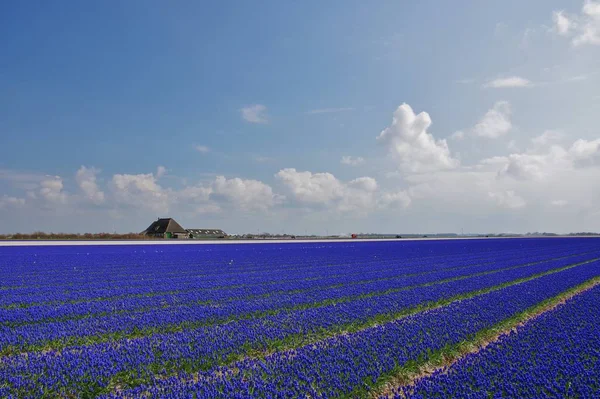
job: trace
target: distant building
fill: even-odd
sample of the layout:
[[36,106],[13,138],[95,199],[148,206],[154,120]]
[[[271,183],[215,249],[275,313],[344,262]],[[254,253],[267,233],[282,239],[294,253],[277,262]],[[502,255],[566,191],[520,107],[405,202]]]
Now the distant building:
[[188,238],[188,232],[179,224],[175,220],[171,218],[160,218],[155,221],[145,230],[141,234],[151,237],[158,238]]
[[218,229],[185,229],[188,234],[188,238],[194,239],[211,238],[224,238],[228,235],[222,230]]

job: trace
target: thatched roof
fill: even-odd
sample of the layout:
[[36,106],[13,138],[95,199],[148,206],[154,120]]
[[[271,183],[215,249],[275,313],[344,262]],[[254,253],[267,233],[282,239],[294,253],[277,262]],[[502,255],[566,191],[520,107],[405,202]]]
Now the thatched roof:
[[186,233],[186,230],[172,218],[160,218],[153,222],[147,229],[142,232],[142,234],[150,235],[163,234],[168,232],[173,233]]

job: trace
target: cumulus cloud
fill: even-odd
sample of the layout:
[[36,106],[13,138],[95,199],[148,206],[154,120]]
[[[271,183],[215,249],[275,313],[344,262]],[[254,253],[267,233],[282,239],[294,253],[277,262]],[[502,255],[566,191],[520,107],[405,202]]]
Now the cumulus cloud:
[[428,113],[422,112],[416,115],[413,110],[408,104],[404,103],[394,112],[392,124],[380,133],[377,140],[385,146],[398,162],[400,169],[406,172],[415,173],[437,170],[451,169],[457,167],[459,162],[451,156],[446,140],[435,140],[432,134],[427,131],[432,122]]
[[[436,226],[444,225],[444,220],[451,220],[454,224],[449,226],[452,231],[457,231],[463,223],[471,223],[478,220],[494,219],[495,223],[488,225],[489,229],[502,229],[503,221],[509,217],[515,211],[526,206],[533,193],[524,191],[527,187],[526,183],[520,180],[506,179],[498,179],[496,169],[499,165],[489,164],[480,168],[462,167],[448,171],[409,176],[410,186],[407,191],[410,198],[410,215],[428,215],[422,218],[422,222]],[[499,220],[497,215],[502,215]],[[534,193],[533,198],[537,199]]]
[[[404,178],[409,184],[408,193],[411,200],[411,214],[426,210],[432,217],[445,218],[449,215],[465,215],[467,221],[502,215],[502,220],[498,219],[492,228],[497,228],[506,220],[507,225],[524,223],[520,227],[529,225],[532,230],[555,229],[557,225],[568,226],[589,225],[597,208],[597,202],[600,197],[600,139],[594,140],[579,139],[568,145],[560,145],[556,142],[564,140],[563,134],[547,131],[531,141],[531,146],[525,151],[485,159],[472,166],[463,166],[452,170],[410,175]],[[531,203],[536,207],[528,207],[528,213],[511,219],[513,212],[526,208]],[[546,218],[547,213],[560,209],[562,219]]]
[[383,193],[378,199],[377,203],[380,208],[391,208],[395,207],[406,208],[411,204],[411,199],[409,195],[406,191],[398,191],[396,192],[387,192]]
[[[540,147],[537,145],[525,152],[521,153],[514,153],[505,158],[506,161],[499,174],[504,175],[523,180],[547,180],[552,179],[566,171],[572,170],[579,167],[596,165],[598,160],[600,160],[600,139],[590,141],[582,139],[578,139],[569,148],[565,148],[559,145],[554,144],[544,147]],[[538,137],[537,143],[542,142],[547,143],[543,135]]]
[[157,176],[151,173],[146,174],[115,174],[112,178],[112,188],[116,201],[120,203],[136,207],[140,207],[159,212],[166,212],[169,208],[169,195],[168,190],[163,189],[157,182]]
[[119,204],[138,207],[158,212],[167,212],[174,207],[179,211],[198,213],[217,213],[225,209],[248,211],[260,210],[264,211],[280,203],[284,197],[274,193],[269,185],[257,180],[234,178],[228,179],[223,176],[218,176],[213,180],[194,185],[187,185],[179,189],[162,187],[158,182],[160,174],[160,169],[157,174],[117,174],[113,176],[111,185],[115,201]]
[[464,139],[465,137],[465,133],[462,131],[457,131],[451,135],[450,138],[451,140],[455,140],[459,141]]
[[501,174],[524,180],[541,180],[553,175],[557,171],[571,166],[571,162],[568,157],[568,152],[559,146],[552,146],[548,152],[539,154],[530,152],[510,154],[507,158],[507,162],[501,171]]
[[287,168],[279,171],[275,176],[284,183],[285,186],[290,189],[294,198],[301,202],[307,203],[318,204],[328,203],[343,196],[344,186],[332,173],[313,173],[309,171],[300,172],[293,168]]
[[526,201],[511,190],[500,192],[491,192],[487,194],[495,201],[498,206],[505,208],[512,209],[516,209],[524,207],[526,205]]
[[213,183],[211,196],[222,197],[245,210],[258,210],[265,211],[274,205],[279,203],[283,200],[282,196],[275,194],[270,186],[260,181],[256,180],[236,178],[228,179],[223,176],[218,176]]
[[291,197],[302,205],[315,206],[342,212],[348,212],[360,215],[365,215],[378,209],[397,207],[406,208],[410,203],[410,199],[407,193],[402,191],[394,192],[382,192],[376,180],[371,177],[360,177],[347,182],[340,181],[332,173],[313,173],[309,171],[298,171],[292,168],[279,170],[276,176],[288,189]]
[[483,85],[484,88],[516,88],[531,87],[533,83],[529,80],[518,76],[510,76],[512,77],[501,78],[495,79],[488,82]]
[[500,101],[495,103],[492,109],[488,110],[479,122],[473,127],[472,132],[475,136],[492,139],[498,138],[508,133],[512,129],[511,116],[511,108],[509,103],[505,101]]
[[573,25],[572,21],[565,15],[564,11],[555,11],[553,14],[553,19],[555,28],[557,33],[564,36],[568,35]]
[[411,207],[417,212],[424,209],[430,217],[435,217],[434,214],[456,214],[481,215],[496,207],[495,201],[489,197],[489,192],[503,191],[507,189],[496,184],[496,174],[493,170],[495,166],[487,165],[486,167],[475,171],[471,170],[467,167],[461,167],[453,170],[408,176],[406,180],[410,185],[407,191],[411,201]]
[[48,202],[57,204],[61,203],[63,204],[67,202],[67,195],[63,190],[64,187],[62,179],[58,176],[47,176],[40,184],[41,187],[39,191],[39,195]]
[[19,207],[25,205],[25,199],[6,195],[3,195],[0,199],[0,209],[3,209],[11,207]]
[[32,173],[12,170],[4,169],[0,169],[0,180],[6,180],[12,185],[22,189],[30,190],[34,190],[38,188],[41,181],[46,180],[47,176],[43,174]]
[[95,204],[102,204],[105,200],[105,196],[104,192],[100,190],[97,184],[97,174],[100,172],[94,168],[86,168],[85,166],[81,166],[79,170],[76,173],[76,181],[79,187],[84,194],[85,198],[91,202]]
[[219,213],[223,210],[222,209],[218,204],[212,203],[207,203],[209,204],[204,204],[197,206],[194,210],[195,213],[200,214],[215,214]]
[[348,185],[350,188],[354,188],[368,192],[373,192],[378,189],[378,185],[375,179],[368,177],[359,177],[349,182]]
[[600,154],[600,139],[590,141],[582,139],[579,139],[574,142],[569,151],[569,153],[575,161],[588,160],[593,158],[597,158]]
[[365,160],[365,159],[361,157],[343,156],[342,155],[341,162],[341,163],[345,165],[356,166],[364,164]]
[[162,177],[167,174],[167,169],[163,166],[159,166],[157,167],[156,178],[158,179]]
[[487,111],[483,117],[471,128],[469,129],[457,131],[450,136],[451,140],[459,141],[464,139],[467,135],[477,137],[492,139],[498,138],[506,134],[512,129],[511,114],[511,108],[509,103],[505,101],[500,101],[495,103],[493,107]]
[[345,185],[342,197],[337,205],[337,209],[341,212],[354,212],[365,215],[374,209],[376,206],[378,186],[376,180],[370,177],[360,177],[350,181]]
[[541,135],[534,137],[531,141],[535,148],[544,147],[556,142],[564,138],[564,134],[558,131],[550,130],[546,130]]
[[[155,173],[133,175],[123,174],[114,175],[104,198],[115,214],[126,215],[135,209],[149,217],[168,216],[167,211],[176,210],[178,215],[208,215],[212,218],[236,218],[235,214],[252,215],[253,211],[268,212],[275,220],[282,214],[290,224],[297,223],[293,218],[309,218],[326,223],[371,215],[364,223],[382,217],[391,222],[402,213],[402,226],[413,231],[444,229],[454,231],[471,223],[481,232],[482,226],[497,231],[507,228],[539,230],[559,228],[581,230],[600,221],[597,204],[600,197],[600,140],[580,139],[567,144],[563,135],[554,131],[548,131],[529,141],[523,140],[523,145],[529,144],[529,148],[522,152],[514,150],[512,154],[488,158],[470,166],[457,166],[451,169],[434,169],[417,173],[398,173],[405,188],[382,185],[374,178],[365,176],[343,181],[332,174],[282,169],[275,176],[281,191],[276,191],[263,181],[220,176],[180,188],[160,186],[158,177],[166,172],[158,167]],[[0,208],[14,213],[39,209],[50,203],[69,203],[69,209],[82,213],[86,209],[76,209],[79,203],[66,194],[61,177],[46,176],[27,197],[0,195]],[[75,179],[86,198],[94,199],[99,187],[91,185],[99,175],[97,170],[83,167],[78,170]],[[553,218],[545,217],[551,211]]]
[[174,198],[178,203],[182,204],[186,203],[195,204],[208,202],[212,193],[213,193],[213,189],[211,185],[199,185],[197,186],[187,186],[182,189],[178,191],[173,192]]
[[244,107],[240,111],[243,119],[248,122],[253,123],[264,124],[268,123],[268,118],[266,114],[267,106],[260,104],[256,104]]
[[571,42],[574,46],[591,45],[600,45],[600,2],[592,0],[585,0],[579,15],[568,15],[563,11],[557,11],[553,13],[554,29],[559,35],[571,37]]

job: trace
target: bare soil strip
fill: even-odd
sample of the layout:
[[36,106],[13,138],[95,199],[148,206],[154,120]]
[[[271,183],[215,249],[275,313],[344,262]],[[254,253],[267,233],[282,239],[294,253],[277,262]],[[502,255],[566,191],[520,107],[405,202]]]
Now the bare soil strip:
[[369,398],[393,397],[395,392],[401,387],[413,387],[421,379],[426,378],[436,372],[448,372],[450,367],[460,360],[468,355],[478,353],[492,343],[499,341],[502,337],[512,332],[518,332],[518,328],[532,321],[544,313],[552,311],[574,297],[600,285],[600,277],[595,277],[554,297],[544,301],[488,329],[483,330],[476,334],[473,339],[454,345],[448,346],[433,354],[423,362],[407,364],[377,382],[374,388],[369,394]]

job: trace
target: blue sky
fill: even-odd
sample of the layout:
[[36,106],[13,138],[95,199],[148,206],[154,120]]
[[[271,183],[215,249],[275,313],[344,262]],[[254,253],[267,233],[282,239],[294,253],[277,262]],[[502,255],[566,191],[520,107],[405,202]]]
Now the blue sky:
[[172,215],[187,227],[221,227],[231,232],[253,231],[335,233],[358,231],[404,232],[467,231],[600,230],[600,136],[598,118],[600,107],[600,4],[596,1],[531,0],[442,2],[430,1],[184,2],[16,2],[0,5],[0,189],[1,232],[42,230],[81,231],[141,231],[155,217]]

